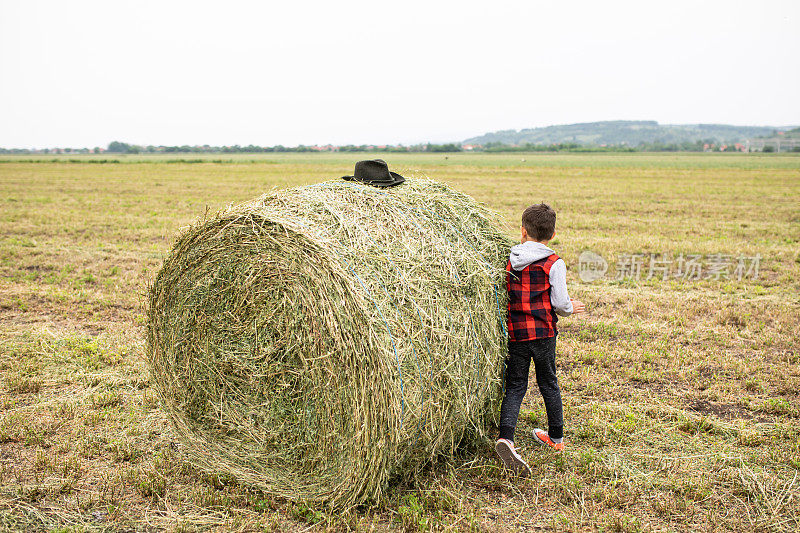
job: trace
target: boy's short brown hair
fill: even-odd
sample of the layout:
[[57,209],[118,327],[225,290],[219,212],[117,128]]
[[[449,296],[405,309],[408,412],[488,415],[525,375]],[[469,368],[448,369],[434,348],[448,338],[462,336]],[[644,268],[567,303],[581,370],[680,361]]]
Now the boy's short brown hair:
[[551,239],[555,233],[556,213],[549,205],[542,203],[533,205],[525,209],[522,216],[522,225],[525,229],[529,237],[538,241],[545,241]]

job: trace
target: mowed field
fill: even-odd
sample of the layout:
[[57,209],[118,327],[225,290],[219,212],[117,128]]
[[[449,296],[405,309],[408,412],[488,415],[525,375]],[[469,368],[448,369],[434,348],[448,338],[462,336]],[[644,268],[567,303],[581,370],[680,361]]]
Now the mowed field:
[[[566,452],[558,455],[536,447],[529,431],[547,422],[533,376],[518,430],[518,445],[534,471],[530,480],[504,474],[490,444],[431,464],[424,475],[394,485],[384,502],[342,512],[283,501],[193,467],[159,409],[144,356],[144,304],[147,287],[181,228],[208,212],[253,198],[270,189],[318,182],[349,174],[362,154],[308,154],[42,157],[4,157],[0,163],[0,530],[118,531],[193,530],[243,531],[386,530],[504,531],[559,530],[592,531],[797,531],[800,521],[800,155],[766,154],[383,154],[394,171],[443,181],[499,211],[514,236],[524,207],[545,200],[559,213],[553,247],[567,262],[570,295],[585,302],[588,314],[561,320],[557,361],[565,409]],[[579,255],[592,250],[608,261],[607,275],[590,283],[579,279]],[[683,262],[696,255],[689,277]],[[638,279],[630,257],[641,263]],[[651,254],[658,268],[649,277]]]

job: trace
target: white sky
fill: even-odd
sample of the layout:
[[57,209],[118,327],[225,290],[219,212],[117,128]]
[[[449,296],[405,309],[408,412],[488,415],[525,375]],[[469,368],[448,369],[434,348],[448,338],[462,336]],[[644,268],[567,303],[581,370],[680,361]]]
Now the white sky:
[[0,147],[95,147],[116,140],[140,144],[373,144],[455,141],[494,130],[616,119],[656,120],[662,123],[720,123],[779,126],[800,124],[800,1],[543,1],[305,1],[62,1],[0,0]]

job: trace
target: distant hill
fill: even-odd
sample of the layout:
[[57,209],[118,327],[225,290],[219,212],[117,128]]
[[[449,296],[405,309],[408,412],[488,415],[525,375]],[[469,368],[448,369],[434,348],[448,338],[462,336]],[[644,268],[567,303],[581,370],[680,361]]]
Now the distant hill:
[[490,133],[464,140],[462,144],[471,144],[486,145],[490,143],[498,143],[512,145],[529,144],[547,145],[557,143],[575,143],[587,145],[624,145],[635,147],[644,144],[673,144],[703,142],[741,142],[758,136],[771,136],[783,128],[764,126],[738,126],[719,124],[659,124],[655,121],[604,121],[597,122],[550,126],[518,130],[505,130]]

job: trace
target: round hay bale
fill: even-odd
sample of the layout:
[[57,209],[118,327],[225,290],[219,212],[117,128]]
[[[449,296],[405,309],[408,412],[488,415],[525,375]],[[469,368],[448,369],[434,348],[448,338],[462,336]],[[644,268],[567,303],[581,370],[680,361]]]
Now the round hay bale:
[[222,212],[182,233],[150,288],[146,345],[154,382],[164,408],[195,463],[208,471],[229,473],[239,481],[289,499],[326,502],[340,507],[379,498],[391,477],[411,474],[440,454],[450,453],[466,437],[481,436],[500,399],[501,364],[506,354],[504,268],[510,243],[492,213],[464,194],[428,179],[408,179],[404,185],[385,190],[352,182],[334,181],[274,192]]

